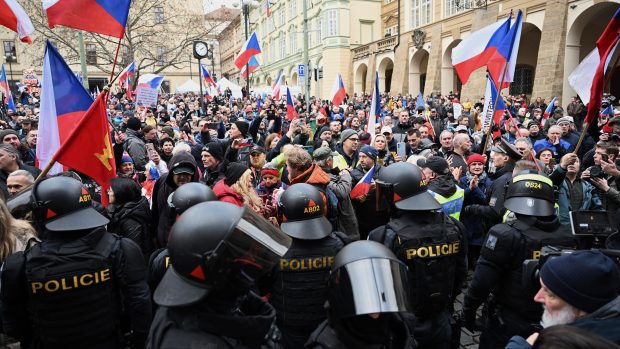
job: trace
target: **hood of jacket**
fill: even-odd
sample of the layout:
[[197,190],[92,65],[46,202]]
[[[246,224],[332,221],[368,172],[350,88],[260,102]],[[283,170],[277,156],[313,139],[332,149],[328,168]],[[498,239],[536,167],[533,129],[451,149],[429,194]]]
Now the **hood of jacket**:
[[243,205],[243,197],[238,193],[230,186],[226,184],[223,178],[214,185],[213,190],[216,195],[221,202],[223,198],[227,197],[231,199],[241,205]]
[[190,152],[181,151],[173,156],[168,163],[168,167],[169,171],[166,180],[166,184],[170,185],[172,188],[176,189],[177,185],[173,182],[173,175],[172,171],[177,168],[183,166],[191,166],[194,170],[194,174],[192,182],[198,181],[198,174],[196,161]]
[[324,171],[317,165],[314,162],[311,167],[296,177],[291,180],[291,184],[304,183],[325,185],[329,184],[330,180],[329,174]]
[[451,173],[446,175],[441,175],[437,177],[429,183],[427,188],[435,193],[447,198],[453,195],[457,190],[457,186]]
[[145,222],[149,222],[151,218],[150,210],[148,202],[146,198],[142,196],[141,200],[128,202],[120,206],[116,206],[110,205],[109,213],[112,223],[117,223],[130,216],[135,219],[141,221]]

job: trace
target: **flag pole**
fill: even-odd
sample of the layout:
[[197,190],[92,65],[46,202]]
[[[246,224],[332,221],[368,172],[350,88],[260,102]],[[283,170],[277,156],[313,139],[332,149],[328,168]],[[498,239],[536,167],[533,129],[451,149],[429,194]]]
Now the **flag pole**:
[[[502,71],[501,81],[499,87],[497,87],[497,97],[495,101],[494,100],[493,113],[494,113],[495,113],[498,103],[500,97],[501,99],[501,92],[503,84],[505,79],[505,74],[508,66],[508,62],[507,60],[504,64]],[[482,154],[485,154],[489,143],[489,139],[491,135],[494,121],[494,114],[491,117],[491,121],[488,129],[487,132],[485,141],[483,145]]]

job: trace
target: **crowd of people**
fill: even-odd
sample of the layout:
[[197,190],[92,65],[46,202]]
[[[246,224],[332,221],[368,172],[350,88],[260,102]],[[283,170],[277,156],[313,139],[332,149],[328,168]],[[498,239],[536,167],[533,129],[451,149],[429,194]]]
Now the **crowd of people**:
[[[0,293],[2,332],[20,341],[23,348],[120,348],[124,346],[157,348],[224,347],[345,348],[458,348],[462,325],[472,332],[481,331],[479,348],[617,348],[620,343],[620,276],[614,259],[589,247],[614,248],[620,204],[620,116],[603,114],[585,131],[582,124],[588,108],[575,96],[564,110],[557,101],[549,107],[540,96],[531,100],[525,95],[504,97],[507,109],[500,123],[483,131],[483,99],[473,101],[456,95],[428,94],[422,106],[413,96],[382,94],[375,129],[368,129],[371,95],[349,95],[341,106],[312,97],[308,106],[301,95],[295,96],[293,114],[282,101],[259,95],[232,98],[229,89],[219,96],[204,98],[194,94],[163,94],[155,108],[140,107],[122,93],[109,96],[108,110],[117,174],[106,191],[85,175],[71,169],[40,181],[36,158],[39,95],[23,93],[15,111],[8,110],[0,123],[0,256],[4,263]],[[604,228],[595,238],[574,236],[576,212],[598,212]],[[540,259],[535,277],[524,270],[523,261]],[[546,246],[580,251],[549,256],[542,252]],[[453,311],[457,295],[464,293],[463,314]]]

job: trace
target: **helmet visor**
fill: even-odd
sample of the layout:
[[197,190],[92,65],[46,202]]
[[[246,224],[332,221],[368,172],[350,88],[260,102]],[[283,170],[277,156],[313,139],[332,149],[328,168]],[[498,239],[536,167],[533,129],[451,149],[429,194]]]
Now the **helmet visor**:
[[409,301],[407,279],[407,270],[405,265],[398,261],[379,258],[369,258],[355,261],[347,264],[333,272],[330,278],[331,287],[333,294],[331,307],[335,310],[335,315],[341,318],[345,318],[364,314],[402,312],[409,310]]
[[242,280],[251,283],[272,269],[281,257],[285,255],[291,244],[291,238],[246,206],[243,216],[229,235],[219,243],[215,250],[206,252],[203,256],[204,264],[205,280],[218,280],[222,278],[228,278],[231,274],[240,276]]

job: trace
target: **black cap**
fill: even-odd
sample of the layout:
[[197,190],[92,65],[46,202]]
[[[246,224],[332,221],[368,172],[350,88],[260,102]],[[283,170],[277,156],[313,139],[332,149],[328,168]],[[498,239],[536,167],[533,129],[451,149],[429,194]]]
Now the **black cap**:
[[449,164],[445,158],[438,156],[432,156],[427,159],[422,158],[417,160],[417,165],[421,168],[429,168],[434,172],[440,175],[450,174]]
[[332,226],[328,219],[324,216],[325,208],[325,204],[320,192],[317,188],[309,184],[303,183],[299,183],[288,187],[281,196],[279,200],[279,208],[282,222],[279,227],[288,235],[295,238],[307,240],[314,240],[321,239],[329,235],[333,231]]
[[497,145],[499,146],[494,146],[490,149],[494,152],[498,153],[502,153],[508,155],[511,159],[516,160],[520,160],[524,157],[523,156],[517,149],[504,138],[503,137],[500,140],[501,144]]
[[192,175],[195,173],[195,169],[190,166],[185,166],[184,165],[176,167],[172,170],[173,174],[188,174]]
[[261,153],[265,154],[265,149],[263,147],[256,145],[250,150],[250,154],[255,153]]

